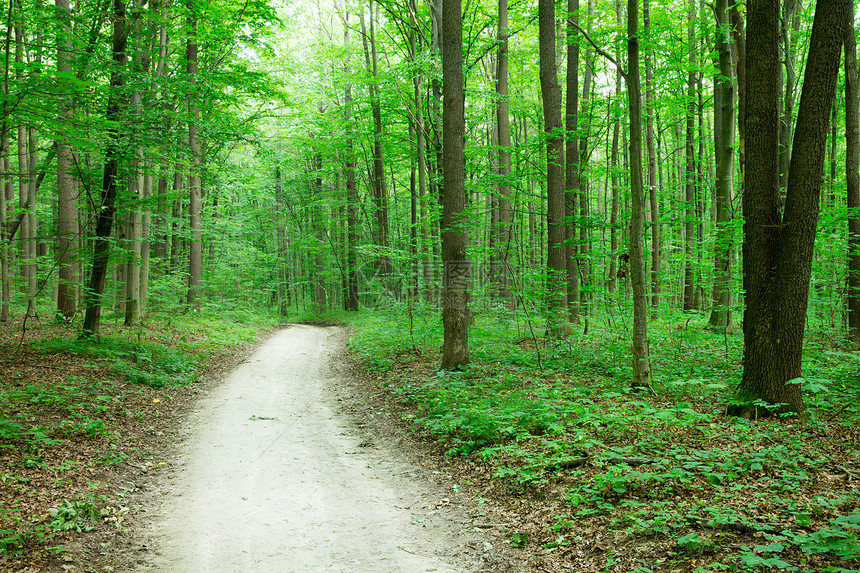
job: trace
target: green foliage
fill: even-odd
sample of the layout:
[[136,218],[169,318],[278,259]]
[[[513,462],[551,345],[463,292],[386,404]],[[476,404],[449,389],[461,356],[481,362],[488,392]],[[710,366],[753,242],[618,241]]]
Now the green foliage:
[[[843,435],[836,428],[857,423],[850,397],[858,394],[860,377],[851,379],[840,372],[855,372],[856,360],[852,353],[810,351],[806,359],[814,373],[802,381],[810,406],[805,417],[765,423],[723,416],[722,410],[740,376],[741,337],[706,330],[690,323],[655,323],[653,354],[662,366],[655,380],[656,396],[633,393],[627,388],[626,361],[630,349],[594,317],[588,336],[567,340],[532,339],[520,315],[483,312],[470,332],[473,362],[460,372],[437,372],[438,322],[411,319],[416,343],[409,338],[409,317],[404,313],[362,315],[353,323],[352,350],[377,376],[381,387],[402,404],[405,419],[420,433],[443,444],[449,455],[462,456],[489,469],[493,479],[508,483],[514,492],[544,495],[564,480],[569,517],[562,514],[546,526],[546,538],[532,538],[549,552],[576,541],[566,532],[575,521],[577,528],[605,527],[640,544],[646,539],[671,544],[673,559],[693,559],[710,565],[699,570],[809,570],[809,561],[827,567],[857,560],[858,492],[846,487],[822,488],[822,477],[834,471],[834,456],[857,454],[852,428]],[[728,536],[745,549],[726,552],[724,545]]]
[[511,547],[520,548],[527,546],[529,542],[529,533],[513,533],[511,537],[510,543]]
[[58,506],[49,509],[49,514],[51,518],[50,526],[57,531],[71,531],[82,532],[92,530],[99,517],[99,512],[92,502],[79,500],[63,500]]
[[198,358],[188,352],[160,345],[103,337],[96,341],[87,339],[79,340],[59,339],[47,340],[39,343],[38,348],[47,353],[66,353],[81,356],[88,356],[103,359],[111,363],[113,371],[127,381],[158,388],[179,384],[187,384],[195,380]]

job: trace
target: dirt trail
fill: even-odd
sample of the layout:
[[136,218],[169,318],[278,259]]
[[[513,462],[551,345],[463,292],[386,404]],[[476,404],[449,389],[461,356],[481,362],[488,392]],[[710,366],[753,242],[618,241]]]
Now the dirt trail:
[[445,492],[432,485],[422,472],[402,461],[389,446],[369,445],[338,409],[339,378],[329,363],[342,352],[344,336],[340,329],[294,325],[279,332],[203,399],[189,420],[189,437],[177,469],[163,486],[164,498],[150,529],[149,553],[137,571],[168,573],[285,573],[346,572],[353,573],[502,571],[508,569],[495,558],[492,544],[477,536],[469,520],[456,507],[444,504]]

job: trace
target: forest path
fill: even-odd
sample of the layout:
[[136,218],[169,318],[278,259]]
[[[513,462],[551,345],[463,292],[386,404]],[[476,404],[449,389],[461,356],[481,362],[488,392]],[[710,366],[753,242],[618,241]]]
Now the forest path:
[[138,570],[165,573],[284,573],[347,572],[351,573],[500,571],[507,568],[494,560],[492,546],[475,535],[469,521],[426,476],[426,472],[405,462],[391,444],[366,442],[340,406],[351,397],[334,365],[344,350],[345,335],[342,329],[295,325],[278,332],[202,399],[187,422],[189,434],[175,472],[162,484],[163,499],[152,524],[148,556]]

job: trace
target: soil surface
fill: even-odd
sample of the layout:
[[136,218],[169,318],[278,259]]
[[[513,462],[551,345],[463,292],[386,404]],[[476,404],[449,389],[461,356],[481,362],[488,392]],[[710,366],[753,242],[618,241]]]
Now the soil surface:
[[503,540],[481,532],[480,513],[469,514],[458,498],[458,487],[426,467],[410,462],[410,444],[393,433],[371,432],[374,417],[385,417],[362,402],[345,370],[345,333],[343,329],[295,325],[280,330],[199,401],[185,421],[186,438],[147,495],[156,504],[145,527],[136,527],[137,563],[117,564],[122,570],[163,573],[338,572],[362,573],[514,571],[504,558]]

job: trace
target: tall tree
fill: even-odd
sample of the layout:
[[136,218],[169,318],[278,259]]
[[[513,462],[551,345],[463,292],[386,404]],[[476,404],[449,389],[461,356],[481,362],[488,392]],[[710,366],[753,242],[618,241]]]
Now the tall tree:
[[[589,224],[590,212],[588,192],[589,182],[582,169],[579,170],[577,198],[580,222],[579,229],[578,262],[577,267],[582,285],[580,292],[580,314],[587,316],[591,292],[588,286],[591,281],[592,272],[590,238],[591,225]],[[581,167],[587,164],[589,152],[588,143],[592,112],[591,107],[591,88],[594,65],[594,53],[589,45],[586,52],[581,103],[583,121],[579,124],[577,135],[579,151],[578,163]],[[595,0],[588,0],[588,31],[594,19],[595,9]]]
[[[744,323],[744,369],[737,402],[730,409],[731,413],[765,415],[774,412],[801,412],[804,406],[800,384],[802,349],[810,282],[813,248],[819,209],[819,198],[830,110],[833,102],[845,29],[851,10],[852,0],[833,0],[817,3],[795,131],[784,213],[781,209],[779,182],[779,36],[780,24],[778,0],[752,0],[749,5],[747,33],[748,51],[756,56],[747,61],[747,93],[745,118],[748,142],[744,204],[744,285],[746,296]],[[759,401],[766,402],[770,407],[762,408]]]
[[119,131],[118,125],[125,103],[121,89],[124,83],[124,74],[128,59],[126,47],[131,27],[126,15],[126,4],[121,0],[113,0],[112,66],[110,80],[110,90],[107,107],[108,137],[106,145],[100,202],[98,206],[93,251],[93,261],[89,283],[86,292],[86,308],[82,336],[86,337],[99,336],[103,298],[110,254],[111,235],[116,211],[116,199],[119,175],[119,166],[124,147]]
[[717,22],[716,33],[716,46],[718,55],[719,73],[716,77],[715,127],[716,167],[716,189],[715,194],[717,234],[714,249],[714,279],[712,299],[712,309],[709,321],[712,326],[727,328],[731,323],[732,292],[731,287],[732,261],[734,249],[731,226],[734,171],[734,141],[735,137],[734,90],[730,37],[730,26],[727,0],[716,0],[714,10]]
[[648,194],[651,218],[651,295],[652,317],[656,318],[658,313],[660,297],[660,230],[658,200],[658,177],[657,156],[655,140],[655,97],[653,83],[653,43],[650,39],[650,9],[649,0],[643,0],[643,22],[644,34],[648,40],[648,47],[644,54],[645,65],[646,145],[648,160]]
[[[374,3],[369,1],[369,35],[362,16],[361,22],[363,45],[367,68],[370,75],[369,95],[374,128],[373,139],[373,165],[371,181],[374,218],[373,236],[375,244],[385,249],[389,246],[388,190],[386,182],[382,140],[383,131],[382,110],[378,80],[378,66],[377,45],[375,31]],[[379,268],[383,275],[388,275],[392,272],[390,255],[384,253],[379,262]]]
[[[619,147],[621,118],[620,114],[616,114],[613,120],[611,144],[609,155],[610,182],[611,186],[610,227],[610,259],[608,289],[611,294],[615,293],[618,274],[617,260],[619,256],[618,249],[618,215],[620,199],[619,166]],[[621,0],[616,0],[615,4],[616,24],[620,30],[624,24],[624,6]],[[615,103],[617,107],[621,99],[621,86],[623,78],[619,70],[615,78]],[[623,44],[619,42],[616,53],[617,60],[621,61],[621,53],[624,49]]]
[[689,0],[687,15],[688,58],[687,81],[687,100],[685,156],[685,213],[684,236],[684,287],[683,310],[688,311],[695,309],[696,284],[694,267],[695,263],[694,256],[696,241],[695,229],[697,216],[695,208],[696,200],[696,159],[694,147],[695,139],[694,119],[695,119],[697,95],[696,70],[696,52],[697,48],[695,32],[696,6],[695,0]]
[[570,322],[579,323],[579,271],[577,262],[576,229],[575,217],[577,209],[576,199],[580,184],[580,167],[578,147],[579,81],[580,48],[575,27],[579,25],[579,0],[568,0],[567,7],[568,15],[567,38],[566,96],[565,123],[566,136],[565,141],[565,177],[566,215],[570,222],[567,226],[567,247],[566,260],[568,279],[567,297]]
[[447,370],[461,367],[469,362],[468,328],[471,317],[469,309],[469,285],[471,278],[471,270],[466,251],[465,210],[465,167],[464,144],[465,128],[462,23],[461,0],[442,0],[442,44],[443,98],[443,184],[441,234],[441,250],[444,277],[442,318],[444,331],[441,368]]
[[846,159],[847,205],[850,212],[848,222],[848,316],[849,336],[855,348],[860,348],[860,91],[858,81],[855,29],[852,14],[846,27],[845,40],[845,94],[846,110],[845,114],[846,134]]
[[191,166],[189,170],[189,221],[191,234],[187,298],[187,304],[193,307],[199,307],[202,281],[202,186],[201,171],[203,164],[202,148],[199,131],[201,117],[197,93],[198,55],[198,42],[197,38],[198,18],[195,4],[191,1],[187,7],[188,11],[187,20],[188,35],[186,41],[186,78],[189,86],[188,109],[188,140],[191,159]]
[[513,259],[512,252],[514,227],[513,223],[511,173],[511,141],[508,79],[509,57],[508,37],[509,33],[508,12],[508,0],[498,0],[498,30],[497,34],[498,48],[496,64],[496,90],[498,98],[496,108],[496,122],[498,137],[498,149],[496,157],[498,184],[498,199],[496,227],[493,231],[494,241],[492,252],[491,273],[496,286],[496,294],[503,299],[508,297],[509,274],[510,263]]
[[557,71],[556,50],[555,6],[553,0],[539,0],[539,53],[540,81],[543,109],[546,144],[547,226],[547,267],[548,277],[547,282],[548,330],[552,335],[559,332],[560,311],[566,307],[566,275],[567,269],[565,241],[565,210],[563,136],[561,121],[561,92],[558,82]]
[[[358,236],[357,223],[358,195],[356,181],[354,143],[352,130],[353,116],[353,103],[351,77],[350,44],[350,30],[348,20],[349,13],[345,10],[343,14],[345,55],[344,60],[344,73],[347,78],[344,88],[344,117],[347,131],[346,136],[345,162],[346,188],[346,288],[344,299],[344,308],[348,311],[355,311],[359,310],[358,285],[358,263],[357,250]],[[379,103],[377,94],[373,101],[375,130],[374,137],[374,185],[378,186],[377,178],[382,177],[382,191],[376,196],[385,200],[384,181],[384,170],[382,169],[381,124],[376,122]],[[387,214],[383,220],[386,229],[385,240],[387,242]],[[376,73],[375,56],[372,71],[375,78]]]
[[642,162],[641,87],[639,65],[639,45],[638,0],[627,0],[627,24],[628,70],[626,77],[630,128],[629,157],[630,165],[631,215],[629,247],[631,284],[633,292],[633,338],[632,342],[633,372],[632,386],[638,388],[651,388],[651,369],[647,328],[647,288],[645,272],[644,247],[644,218],[645,203]]
[[[72,150],[68,138],[61,135],[57,140],[57,237],[55,253],[58,276],[57,311],[64,320],[71,320],[76,310],[75,244],[77,237],[77,205]],[[72,44],[71,13],[69,0],[55,0],[56,14],[58,22],[57,53],[57,71],[59,76],[72,73]],[[64,125],[72,125],[73,114],[71,96],[63,96],[59,103],[59,117],[63,118]]]
[[13,197],[11,193],[12,189],[11,166],[9,144],[9,136],[10,126],[8,120],[10,110],[9,106],[12,32],[13,28],[13,2],[8,2],[5,25],[6,29],[4,48],[4,63],[3,86],[2,116],[0,126],[0,167],[4,176],[0,180],[0,224],[3,230],[0,234],[0,322],[7,322],[10,317],[11,288],[10,279],[10,248],[11,237],[7,237],[7,233],[10,205]]

